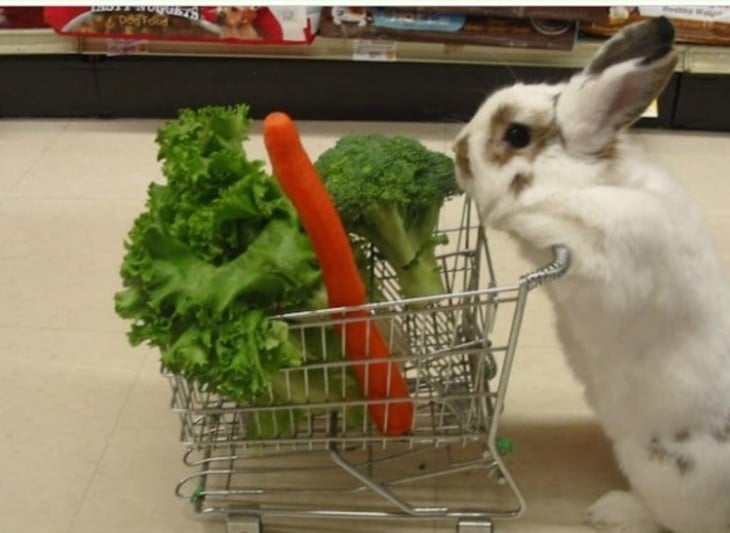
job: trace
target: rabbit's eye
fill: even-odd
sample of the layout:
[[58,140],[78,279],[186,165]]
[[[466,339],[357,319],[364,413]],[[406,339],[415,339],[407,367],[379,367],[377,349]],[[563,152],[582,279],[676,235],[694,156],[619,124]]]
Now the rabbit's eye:
[[531,133],[529,127],[523,124],[517,123],[511,123],[507,129],[504,136],[504,140],[511,146],[514,148],[523,148],[530,144],[531,138]]

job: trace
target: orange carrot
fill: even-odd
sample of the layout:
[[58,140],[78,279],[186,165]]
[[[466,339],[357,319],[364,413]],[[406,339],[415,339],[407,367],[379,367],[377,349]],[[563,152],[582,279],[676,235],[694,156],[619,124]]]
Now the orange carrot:
[[[275,176],[285,193],[293,203],[312,244],[320,265],[330,307],[358,306],[367,303],[365,286],[358,270],[346,232],[332,200],[319,175],[304,149],[295,125],[288,115],[275,111],[265,118],[263,126],[264,141]],[[413,407],[406,382],[396,363],[389,360],[389,349],[374,322],[367,320],[367,312],[347,312],[344,324],[337,329],[343,335],[347,357],[352,360],[370,360],[353,368],[364,396],[368,401],[368,413],[380,432],[390,435],[401,435],[410,429],[413,418]],[[389,400],[375,403],[371,400]]]

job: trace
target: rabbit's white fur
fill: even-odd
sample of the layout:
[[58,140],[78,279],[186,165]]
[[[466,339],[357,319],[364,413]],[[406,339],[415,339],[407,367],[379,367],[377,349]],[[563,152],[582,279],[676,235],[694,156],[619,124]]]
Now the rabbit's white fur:
[[[618,62],[598,73],[587,70],[562,85],[518,85],[493,93],[456,138],[457,173],[461,186],[476,201],[486,225],[508,232],[537,266],[548,262],[552,245],[564,244],[572,251],[572,264],[565,277],[547,285],[556,313],[558,331],[571,367],[584,386],[587,399],[613,444],[616,456],[631,485],[632,493],[612,492],[600,499],[587,513],[587,520],[599,529],[648,533],[668,528],[675,533],[719,533],[730,529],[730,291],[710,234],[696,205],[664,169],[645,158],[622,131],[663,87],[677,59],[670,53],[648,63],[636,58]],[[498,124],[500,112],[511,124],[538,125],[544,137],[540,146],[515,149],[505,145],[504,128]]]

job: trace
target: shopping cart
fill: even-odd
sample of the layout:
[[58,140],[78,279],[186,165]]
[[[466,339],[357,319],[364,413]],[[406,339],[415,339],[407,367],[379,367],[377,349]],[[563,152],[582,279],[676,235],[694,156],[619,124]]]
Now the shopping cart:
[[[388,436],[378,432],[365,416],[367,400],[349,395],[346,384],[353,362],[345,359],[331,334],[332,325],[347,319],[334,309],[281,315],[301,345],[304,362],[300,367],[283,369],[278,383],[284,383],[266,406],[234,403],[178,376],[169,376],[173,392],[172,407],[181,419],[181,439],[186,447],[184,462],[193,471],[178,483],[176,493],[192,502],[197,513],[224,516],[230,533],[258,532],[262,520],[314,518],[440,520],[452,520],[460,532],[492,531],[493,518],[519,518],[525,511],[525,499],[504,461],[512,442],[497,433],[528,293],[537,285],[562,275],[569,267],[569,250],[555,246],[553,263],[521,278],[514,286],[497,287],[486,236],[471,203],[465,201],[457,228],[441,230],[449,236],[450,244],[439,258],[448,295],[408,300],[398,299],[397,283],[391,270],[374,256],[370,275],[381,281],[384,300],[366,306],[368,320],[388,338],[393,360],[397,361],[406,377],[415,409],[412,430],[403,436]],[[327,396],[301,404],[301,397],[310,398],[309,384],[316,381]],[[307,359],[314,352],[326,354],[323,359]],[[354,522],[342,526],[352,530]],[[339,355],[327,358],[328,351]]]

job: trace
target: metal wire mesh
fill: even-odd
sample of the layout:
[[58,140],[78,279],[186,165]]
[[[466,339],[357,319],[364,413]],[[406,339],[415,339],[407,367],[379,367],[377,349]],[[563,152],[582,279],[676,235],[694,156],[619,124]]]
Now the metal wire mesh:
[[[398,364],[407,380],[416,413],[408,439],[436,444],[480,438],[489,421],[482,407],[493,400],[488,381],[496,372],[496,364],[485,333],[493,319],[490,315],[501,301],[514,299],[515,288],[506,291],[495,289],[478,291],[481,264],[487,249],[482,231],[467,206],[460,227],[443,230],[450,238],[451,248],[439,256],[444,282],[449,292],[445,296],[410,300],[398,299],[398,286],[393,272],[385,262],[373,260],[372,273],[382,294],[393,299],[365,306],[367,327],[377,328],[387,340],[392,361]],[[368,401],[357,394],[353,371],[355,365],[371,365],[373,361],[349,361],[344,355],[346,340],[344,328],[339,336],[334,327],[362,318],[343,317],[336,309],[288,314],[278,317],[289,322],[290,337],[301,347],[301,367],[283,369],[269,388],[268,401],[250,405],[232,402],[178,376],[172,376],[173,409],[178,412],[182,425],[182,441],[191,446],[203,447],[235,443],[258,447],[325,448],[334,442],[349,446],[394,440],[375,431],[367,414]]]
[[[556,261],[510,287],[497,287],[486,238],[470,203],[465,204],[457,226],[440,230],[450,238],[438,257],[447,293],[442,296],[406,300],[400,299],[395,273],[373,253],[369,280],[378,282],[377,303],[355,308],[300,312],[275,317],[287,322],[291,339],[301,348],[301,366],[282,369],[272,381],[266,399],[253,405],[233,402],[181,377],[168,376],[172,387],[172,408],[181,420],[181,439],[188,448],[184,462],[195,471],[178,483],[177,494],[191,499],[199,512],[285,513],[312,516],[365,518],[382,517],[517,517],[525,510],[525,500],[507,469],[498,446],[497,430],[528,291],[547,279],[561,275],[569,264],[569,253],[559,246],[555,250]],[[407,434],[392,437],[377,431],[368,416],[369,400],[362,397],[353,372],[356,365],[373,365],[373,360],[347,360],[344,323],[365,320],[368,328],[377,328],[387,341],[391,359],[404,374],[415,413]],[[465,484],[458,476],[480,469],[503,482],[500,489],[479,492],[480,500],[474,507],[434,506],[416,496],[432,481],[457,476],[457,489]],[[326,493],[326,500],[295,503],[294,495]],[[353,503],[352,494],[364,492],[377,497],[376,503],[358,494],[359,510]],[[390,510],[374,512],[371,507],[386,500]],[[335,471],[345,476],[341,485],[333,481]],[[321,473],[327,476],[326,486],[316,486]],[[285,495],[284,501],[270,500],[272,495]],[[346,499],[338,503],[336,495]]]

